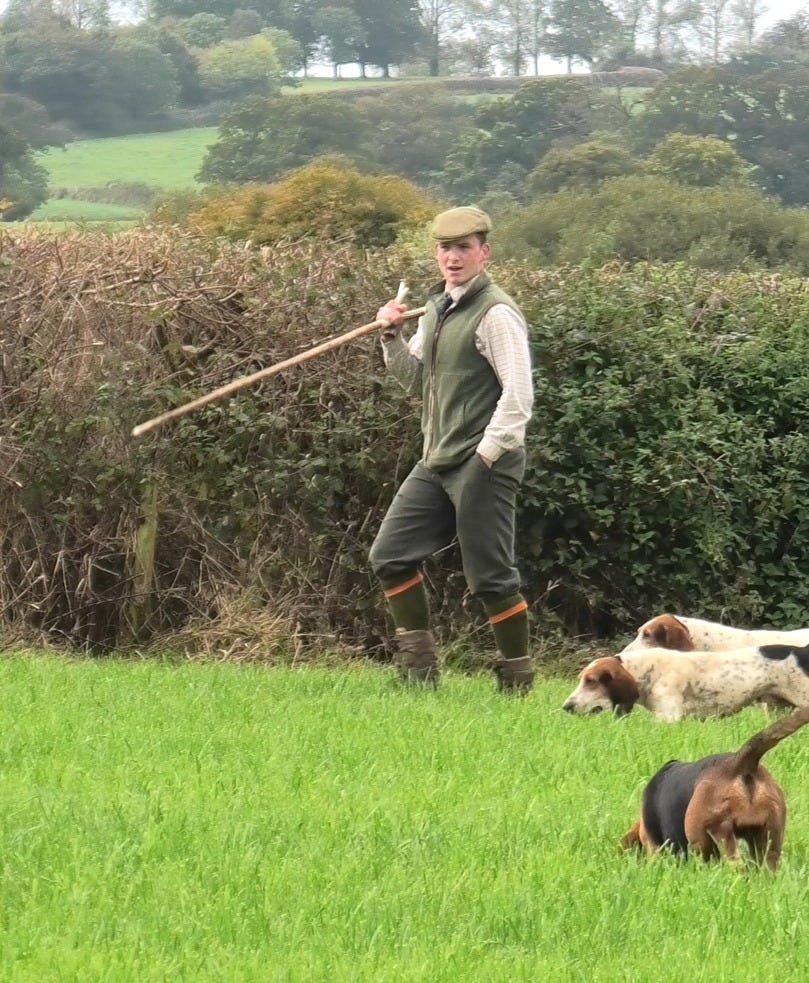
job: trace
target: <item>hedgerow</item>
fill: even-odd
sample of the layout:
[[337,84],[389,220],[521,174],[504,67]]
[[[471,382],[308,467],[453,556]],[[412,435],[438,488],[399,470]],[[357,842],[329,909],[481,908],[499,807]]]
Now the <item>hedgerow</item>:
[[[180,636],[193,649],[193,626],[219,626],[220,652],[238,643],[261,650],[260,619],[232,631],[223,621],[237,600],[267,614],[274,631],[267,654],[283,635],[298,653],[341,646],[370,653],[383,651],[391,626],[365,557],[396,486],[419,455],[418,402],[386,377],[375,338],[358,340],[134,440],[134,424],[367,321],[405,276],[417,304],[435,275],[431,265],[394,249],[364,253],[348,245],[304,243],[259,247],[143,228],[125,234],[3,235],[0,239],[0,407],[0,627],[6,636],[45,639],[98,650]],[[809,510],[809,407],[802,391],[809,352],[809,298],[802,280],[776,275],[718,275],[681,266],[643,265],[545,271],[511,262],[495,268],[497,279],[520,300],[530,323],[537,395],[518,521],[517,550],[537,633],[603,639],[631,630],[640,619],[665,608],[738,622],[786,626],[809,623],[809,575],[802,560]],[[481,629],[481,645],[489,642],[479,608],[467,596],[453,548],[427,565],[438,631],[447,641]]]

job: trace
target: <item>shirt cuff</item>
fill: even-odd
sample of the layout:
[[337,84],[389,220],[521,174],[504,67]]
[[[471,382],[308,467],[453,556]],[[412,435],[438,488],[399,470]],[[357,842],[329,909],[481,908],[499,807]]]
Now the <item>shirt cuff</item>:
[[504,452],[503,448],[491,439],[484,436],[477,447],[476,453],[484,457],[493,462],[498,460]]

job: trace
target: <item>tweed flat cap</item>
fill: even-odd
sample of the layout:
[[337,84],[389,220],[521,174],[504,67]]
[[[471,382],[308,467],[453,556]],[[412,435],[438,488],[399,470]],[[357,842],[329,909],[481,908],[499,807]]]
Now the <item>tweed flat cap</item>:
[[491,218],[483,211],[473,206],[462,206],[449,209],[439,214],[434,220],[431,231],[433,239],[443,241],[458,239],[477,233],[488,233],[492,228]]

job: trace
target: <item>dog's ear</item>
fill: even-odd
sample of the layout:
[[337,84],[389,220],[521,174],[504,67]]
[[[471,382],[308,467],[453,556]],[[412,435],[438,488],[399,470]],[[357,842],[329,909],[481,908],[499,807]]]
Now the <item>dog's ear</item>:
[[639,697],[639,689],[633,676],[621,664],[615,673],[605,672],[605,678],[600,681],[605,685],[616,715],[621,716],[628,714],[633,708]]
[[671,650],[685,652],[694,650],[694,645],[687,627],[672,615],[666,615],[664,621],[654,626],[652,633],[652,639],[656,646]]

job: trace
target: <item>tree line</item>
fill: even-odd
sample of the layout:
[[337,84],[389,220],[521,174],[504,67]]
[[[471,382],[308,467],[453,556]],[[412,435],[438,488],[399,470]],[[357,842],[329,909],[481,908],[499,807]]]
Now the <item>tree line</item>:
[[[370,159],[441,194],[469,196],[501,192],[525,200],[528,176],[550,146],[624,127],[626,113],[613,107],[599,119],[598,108],[565,104],[562,120],[546,119],[551,129],[539,129],[522,96],[496,100],[429,97],[431,113],[414,112],[410,98],[355,109],[310,101],[297,108],[279,97],[319,60],[330,61],[335,72],[348,60],[386,74],[396,67],[400,75],[521,73],[539,68],[540,55],[549,54],[601,68],[632,64],[661,66],[674,78],[687,61],[704,91],[679,100],[685,119],[671,128],[666,121],[657,137],[671,129],[735,140],[734,124],[742,111],[747,113],[740,153],[754,167],[761,186],[793,204],[806,201],[800,163],[806,58],[809,14],[795,15],[760,38],[755,32],[761,10],[758,0],[704,0],[686,5],[667,0],[350,0],[342,3],[310,0],[149,0],[112,4],[107,0],[11,0],[0,20],[0,219],[22,218],[47,197],[47,179],[33,152],[81,136],[100,136],[197,125],[221,125],[220,138],[202,170],[205,181],[266,180],[321,153],[355,154],[370,126],[379,147]],[[766,94],[751,106],[749,77],[773,76]],[[408,140],[395,139],[399,118],[384,114],[392,109],[402,114]],[[714,66],[734,39],[738,54]],[[707,45],[706,25],[723,30]],[[786,82],[790,107],[779,96],[781,80]],[[737,78],[744,78],[742,96],[736,92]]]

